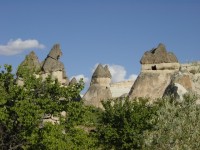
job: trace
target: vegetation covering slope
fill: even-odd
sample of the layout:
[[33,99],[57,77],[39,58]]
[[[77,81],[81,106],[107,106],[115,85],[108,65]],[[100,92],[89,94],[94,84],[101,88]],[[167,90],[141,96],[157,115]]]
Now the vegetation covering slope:
[[[61,86],[57,80],[53,81],[50,76],[44,81],[40,78],[36,78],[33,72],[21,69],[20,74],[23,74],[24,86],[16,86],[16,75],[12,73],[12,67],[6,64],[0,71],[0,149],[4,150],[25,149],[58,150],[79,149],[83,150],[92,149],[197,149],[200,147],[199,143],[200,135],[200,106],[196,104],[196,97],[192,96],[185,96],[185,100],[181,103],[176,102],[173,98],[160,99],[158,103],[149,104],[147,99],[140,99],[130,100],[126,99],[120,100],[108,100],[103,102],[104,110],[97,109],[93,107],[84,106],[82,100],[77,101],[81,90],[83,89],[83,83],[81,80],[79,83],[66,87]],[[53,124],[49,122],[44,122],[44,116],[49,114],[58,117],[59,121]],[[67,112],[65,116],[61,115],[63,111]]]

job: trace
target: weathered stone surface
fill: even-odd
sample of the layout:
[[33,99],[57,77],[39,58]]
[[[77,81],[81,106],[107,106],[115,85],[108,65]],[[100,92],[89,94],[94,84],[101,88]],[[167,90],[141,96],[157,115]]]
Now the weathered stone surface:
[[193,90],[193,87],[191,79],[189,74],[187,73],[183,73],[179,71],[179,72],[172,77],[171,83],[177,83],[183,86],[186,90],[191,91]]
[[43,74],[44,78],[50,74],[51,75],[55,78],[59,78],[58,79],[62,84],[67,85],[69,84],[69,81],[66,75],[66,74],[65,70],[64,65],[63,63],[59,61],[60,56],[62,56],[62,54],[59,44],[55,44],[48,55],[44,61],[42,65],[42,71],[44,72]]
[[83,98],[84,99],[84,103],[85,105],[94,106],[98,108],[103,108],[102,103],[101,105],[101,101],[108,100],[110,98],[112,98],[112,95],[109,87],[103,86],[96,84],[95,85],[91,85],[86,93]]
[[173,53],[167,51],[164,45],[159,43],[158,47],[144,53],[143,57],[142,57],[140,62],[142,65],[141,73],[140,74],[133,85],[129,93],[129,98],[133,99],[137,97],[147,97],[153,100],[158,98],[162,98],[164,94],[166,89],[169,85],[171,83],[171,79],[173,75],[179,71],[180,67],[180,65],[176,57]]
[[162,70],[160,71],[165,70],[177,70],[177,72],[180,68],[180,64],[178,63],[161,63],[159,64],[143,64],[141,69],[142,71],[149,70]]
[[173,96],[176,100],[180,102],[183,101],[184,98],[182,97],[187,93],[189,92],[180,84],[178,83],[172,83],[174,84],[170,84],[166,89],[165,93],[164,93],[163,97],[168,96]]
[[48,57],[50,57],[54,59],[59,60],[59,59],[62,55],[62,50],[61,52],[60,45],[59,44],[55,44],[48,55]]
[[109,74],[107,71],[108,68],[106,67],[104,68],[102,64],[99,64],[96,69],[92,76],[92,78],[102,78],[100,77],[107,78],[107,77],[109,78],[112,76],[110,75]]
[[144,54],[140,61],[141,64],[153,64],[168,63],[177,63],[178,61],[175,55],[171,52],[167,52],[165,46],[163,44],[159,44],[158,47],[144,53]]
[[152,100],[162,97],[164,93],[166,88],[167,88],[171,81],[171,77],[174,72],[168,72],[170,71],[165,72],[165,71],[160,72],[154,71],[150,71],[148,72],[141,72],[140,74],[134,83],[129,93],[129,98],[132,99],[136,98],[137,97],[144,97],[149,98]]
[[105,86],[110,87],[111,77],[111,75],[109,69],[107,65],[106,65],[104,68],[102,64],[99,64],[93,74],[92,77],[90,85],[97,84],[102,85],[100,86]]
[[30,54],[26,56],[24,61],[19,65],[17,73],[18,74],[19,69],[23,69],[21,68],[27,69],[34,72],[37,71],[39,71],[41,68],[40,63],[37,56],[36,55],[34,51],[32,51],[29,53]]
[[88,90],[83,97],[85,105],[91,105],[96,107],[101,108],[103,107],[101,103],[102,100],[105,100],[111,98],[112,96],[110,89],[111,77],[111,75],[109,71],[107,66],[104,67],[100,64],[99,64],[93,74],[91,81],[90,86]]
[[51,72],[58,71],[62,71],[64,70],[64,66],[62,62],[59,61],[59,59],[62,54],[59,44],[55,44],[49,53],[44,62],[42,68],[44,72]]
[[174,96],[177,100],[182,101],[183,99],[183,95],[187,93],[196,94],[194,95],[200,96],[200,75],[198,72],[198,68],[197,66],[199,65],[200,68],[200,65],[191,63],[192,64],[185,64],[181,65],[181,67],[180,71],[172,76],[171,82],[167,88],[165,92],[164,96]]
[[69,83],[69,85],[73,85],[77,83],[77,81],[75,77],[73,77]]
[[104,67],[105,73],[105,77],[112,79],[110,78],[112,78],[111,74],[107,65]]
[[183,72],[189,76],[192,83],[193,89],[192,91],[196,94],[200,96],[200,62],[192,62],[194,63],[182,64],[181,67],[181,72]]
[[132,86],[134,82],[135,81],[121,81],[123,82],[111,83],[110,88],[112,95],[113,98],[122,97],[120,96],[128,95],[128,93],[129,93]]

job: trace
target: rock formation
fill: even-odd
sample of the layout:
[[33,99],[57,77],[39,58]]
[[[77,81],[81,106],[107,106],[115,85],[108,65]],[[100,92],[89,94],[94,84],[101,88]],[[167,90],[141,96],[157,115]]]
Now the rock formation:
[[127,96],[134,82],[134,81],[129,80],[127,81],[123,81],[115,83],[111,83],[110,88],[112,94],[112,98],[116,98],[120,97]]
[[73,85],[77,83],[77,81],[75,77],[73,77],[69,83],[69,85]]
[[64,85],[68,85],[69,83],[69,81],[66,75],[66,74],[63,63],[59,61],[59,59],[62,55],[61,48],[60,50],[60,46],[59,44],[55,44],[48,55],[47,56],[42,65],[42,69],[43,73],[42,76],[44,79],[49,75],[51,75],[53,79],[56,78],[57,78],[60,83]]
[[23,77],[22,73],[24,69],[28,71],[30,72],[28,73],[38,73],[40,71],[41,67],[40,63],[37,56],[36,55],[34,51],[31,51],[25,58],[25,59],[18,67],[17,74],[17,78],[16,82],[18,86],[19,84],[21,87],[24,83],[23,81]]
[[39,60],[34,51],[31,51],[25,58],[25,60],[20,64],[18,68],[17,75],[19,74],[20,69],[27,69],[34,72],[40,71],[41,67]]
[[57,78],[59,82],[63,85],[68,85],[69,83],[68,79],[66,75],[63,63],[59,61],[60,56],[62,56],[62,53],[59,44],[55,44],[44,61],[41,64],[38,59],[38,58],[34,52],[33,51],[28,55],[26,57],[24,61],[19,65],[17,73],[17,84],[19,85],[23,85],[23,79],[21,72],[23,69],[27,69],[31,72],[29,73],[34,73],[36,76],[37,77],[41,76],[44,80],[50,75],[52,78],[52,79],[56,79]]
[[171,52],[167,52],[165,46],[161,43],[160,43],[157,48],[153,48],[152,50],[145,52],[141,60],[140,61],[141,64],[154,64],[169,63],[178,63],[178,61],[175,55]]
[[96,69],[94,73],[93,74],[89,89],[83,97],[85,105],[91,105],[99,108],[103,108],[102,107],[101,101],[104,100],[111,98],[112,96],[110,89],[111,77],[110,70],[109,72],[108,66],[103,67],[101,64],[99,64]]
[[129,98],[132,99],[136,97],[148,97],[152,99],[160,98],[163,96],[166,89],[169,84],[170,84],[172,75],[177,72],[179,71],[180,65],[176,57],[173,53],[167,51],[164,45],[159,43],[158,47],[144,53],[144,54],[140,62],[142,66],[141,72],[140,74],[133,85],[129,93]]
[[172,78],[171,82],[167,88],[165,92],[164,96],[169,95],[170,95],[174,96],[177,100],[182,101],[183,99],[183,95],[187,93],[191,93],[197,95],[199,98],[200,94],[200,63],[191,63],[189,64],[182,64],[181,67],[180,71],[172,76]]

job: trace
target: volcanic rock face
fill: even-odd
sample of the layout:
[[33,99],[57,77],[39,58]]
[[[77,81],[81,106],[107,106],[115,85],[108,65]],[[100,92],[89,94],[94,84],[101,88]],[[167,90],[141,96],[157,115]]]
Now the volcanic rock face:
[[69,85],[73,85],[77,83],[77,81],[75,77],[73,77],[69,83]]
[[44,72],[42,76],[44,77],[42,78],[46,78],[49,75],[51,75],[53,79],[56,78],[57,78],[60,83],[64,85],[68,85],[69,83],[69,81],[66,75],[66,74],[63,63],[59,61],[59,59],[62,55],[61,48],[60,50],[60,46],[59,44],[55,44],[48,55],[44,61],[42,65],[42,71]]
[[30,70],[34,72],[36,71],[40,71],[41,67],[40,63],[38,59],[38,58],[34,52],[35,51],[32,51],[28,54],[30,55],[27,55],[24,61],[19,65],[17,73],[18,75],[20,68],[21,70],[21,68]]
[[105,100],[111,98],[112,96],[110,89],[111,76],[110,72],[108,68],[108,66],[103,67],[101,64],[99,64],[96,69],[94,73],[93,74],[89,89],[83,97],[85,105],[91,105],[96,107],[101,108],[103,107],[101,103],[102,100]]
[[175,55],[171,52],[167,52],[165,46],[161,43],[160,43],[157,48],[153,48],[152,50],[145,52],[141,60],[140,61],[141,64],[153,64],[168,63],[178,63],[178,61]]
[[188,64],[182,64],[179,72],[173,75],[170,85],[167,88],[164,95],[172,95],[178,99],[176,100],[182,101],[183,99],[183,95],[188,92],[197,95],[199,98],[200,96],[200,63],[192,63]]
[[28,69],[30,72],[31,73],[35,74],[37,78],[38,77],[40,76],[45,80],[50,74],[53,80],[57,78],[60,83],[64,85],[68,85],[69,82],[67,77],[65,71],[63,63],[59,61],[59,59],[62,54],[59,44],[55,44],[46,58],[40,65],[40,63],[37,56],[36,55],[33,51],[28,55],[26,57],[24,61],[20,64],[18,68],[17,75],[18,76],[17,81],[16,81],[18,85],[23,85],[23,78],[20,72],[24,69]]
[[112,98],[116,98],[123,97],[127,96],[134,82],[134,81],[129,80],[127,81],[123,81],[115,83],[111,83],[110,88],[112,94]]
[[36,73],[40,71],[41,67],[40,63],[38,59],[38,58],[34,52],[35,51],[31,51],[25,58],[25,60],[18,66],[17,75],[17,79],[16,81],[17,85],[22,86],[24,85],[22,71],[23,73],[23,69],[27,69],[30,73]]
[[180,65],[176,57],[173,53],[169,52],[167,52],[165,47],[163,44],[159,44],[158,47],[144,53],[144,54],[140,62],[142,65],[142,69],[140,74],[133,85],[129,93],[129,98],[132,99],[138,97],[148,97],[152,99],[161,98],[163,95],[168,85],[170,84],[172,75],[177,72],[179,71]]

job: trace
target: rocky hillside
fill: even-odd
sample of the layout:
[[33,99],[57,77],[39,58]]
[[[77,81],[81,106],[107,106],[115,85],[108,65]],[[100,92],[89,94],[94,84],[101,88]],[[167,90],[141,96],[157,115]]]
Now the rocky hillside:
[[[168,52],[164,44],[159,44],[157,47],[145,52],[140,61],[141,65],[141,71],[139,75],[135,81],[124,81],[117,83],[111,83],[112,76],[111,75],[108,66],[106,66],[99,64],[96,69],[92,77],[91,81],[90,86],[86,92],[83,97],[86,105],[92,105],[96,107],[102,107],[101,102],[102,100],[111,98],[115,98],[123,96],[127,96],[131,99],[138,97],[149,97],[152,101],[158,98],[171,95],[175,96],[178,100],[182,100],[184,94],[190,92],[200,95],[200,62],[189,63],[185,64],[180,64],[177,57],[171,52]],[[71,82],[71,84],[76,83],[75,78],[70,82],[66,74],[64,64],[58,60],[62,56],[62,52],[59,44],[55,44],[52,48],[47,56],[44,61],[40,62],[36,54],[32,51],[25,59],[20,65],[17,72],[18,77],[16,82],[20,85],[23,85],[23,77],[19,75],[21,68],[26,68],[30,70],[36,74],[36,76],[41,76],[45,80],[46,77],[50,75],[52,79],[56,79],[64,86],[68,86]]]

